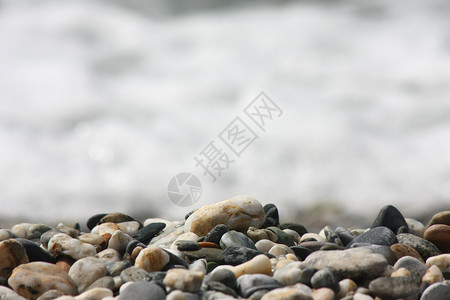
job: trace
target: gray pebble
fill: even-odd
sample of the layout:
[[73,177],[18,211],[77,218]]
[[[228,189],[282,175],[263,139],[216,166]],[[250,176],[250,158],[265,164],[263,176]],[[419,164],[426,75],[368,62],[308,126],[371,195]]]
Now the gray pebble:
[[333,272],[330,268],[325,268],[318,271],[312,276],[311,280],[311,284],[314,289],[318,289],[324,287],[326,287],[332,289],[336,294],[339,290],[339,282]]

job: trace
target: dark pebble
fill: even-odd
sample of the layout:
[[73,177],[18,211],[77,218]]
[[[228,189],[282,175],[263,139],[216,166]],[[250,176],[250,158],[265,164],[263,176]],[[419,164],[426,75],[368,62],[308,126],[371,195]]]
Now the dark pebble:
[[291,246],[293,247],[289,247],[294,251],[295,255],[303,261],[308,255],[312,253],[312,250],[309,249],[301,246]]
[[346,246],[352,241],[355,236],[351,231],[343,227],[337,227],[335,230],[336,233],[339,237],[342,242],[343,245]]
[[40,236],[40,243],[46,247],[48,246],[48,243],[51,238],[56,234],[61,233],[61,231],[54,229],[47,231]]
[[283,244],[289,246],[295,246],[295,244],[294,240],[291,236],[286,233],[281,229],[277,227],[267,227],[268,230],[270,230],[276,234],[278,238],[277,243],[279,244]]
[[166,223],[154,222],[156,223],[147,224],[149,225],[145,226],[136,232],[133,236],[135,239],[145,244],[147,244],[159,233],[166,227]]
[[313,287],[312,286],[311,280],[313,276],[318,270],[314,268],[306,268],[302,270],[299,277],[299,282],[309,286],[309,287]]
[[420,300],[440,300],[449,299],[450,291],[450,285],[444,283],[438,282],[440,283],[435,283],[431,285],[424,291]]
[[295,231],[301,236],[306,233],[308,233],[308,231],[304,225],[296,223],[286,222],[288,223],[284,223],[279,226],[282,230],[286,229],[290,229]]
[[380,226],[381,227],[376,227],[369,230],[354,238],[347,246],[348,249],[352,244],[357,243],[364,243],[380,245],[390,246],[398,242],[396,235],[393,231],[386,227]]
[[139,240],[131,240],[133,241],[129,242],[126,248],[126,253],[131,254],[134,249],[139,246],[145,248],[147,245],[143,243],[138,241]]
[[320,250],[321,248],[325,246],[333,247],[337,246],[335,244],[327,242],[311,241],[307,241],[300,243],[298,246],[306,248],[312,251],[313,252]]
[[230,295],[236,298],[238,298],[238,296],[237,292],[233,289],[220,282],[216,281],[209,281],[206,286],[207,290],[211,290],[221,292],[225,294]]
[[[386,227],[393,231],[395,234],[402,233],[409,233],[408,226],[403,216],[398,209],[391,205],[385,205],[380,211],[378,215],[370,228],[380,227],[381,226]],[[401,232],[398,230],[401,229]]]
[[205,236],[204,241],[207,242],[211,242],[216,244],[219,245],[220,241],[220,240],[225,233],[229,231],[229,229],[226,225],[222,224],[218,224],[220,225],[217,225]]
[[224,263],[223,254],[223,250],[214,248],[201,248],[200,250],[194,251],[182,251],[191,262],[195,260],[203,258],[207,260],[209,264],[209,262],[214,262],[218,264],[222,264]]
[[393,299],[413,297],[419,295],[419,287],[413,279],[409,277],[379,277],[379,278],[372,280],[369,285],[369,288],[372,294],[383,299]]
[[144,281],[149,273],[146,271],[142,269],[133,266],[123,270],[120,274],[120,276],[123,282],[136,281]]
[[179,251],[195,251],[200,249],[199,243],[195,241],[185,240],[179,240],[175,242],[175,244],[177,247]]
[[279,220],[279,215],[277,207],[273,204],[267,204],[263,207],[265,215],[262,225],[261,224],[260,228],[265,228],[273,226],[277,227],[280,225]]
[[87,220],[87,224],[86,224],[89,230],[92,230],[104,216],[108,215],[106,214],[97,214],[93,216],[92,216]]
[[270,276],[262,274],[248,274],[240,276],[237,280],[238,288],[239,293],[242,297],[247,298],[252,294],[257,291],[262,289],[266,290],[270,290],[278,288],[282,286],[280,283]]
[[219,269],[211,273],[210,278],[209,276],[208,281],[215,281],[220,282],[229,287],[235,290],[237,289],[237,280],[235,275],[231,270],[227,269]]
[[108,262],[105,264],[109,275],[114,276],[119,276],[123,270],[127,269],[127,268],[131,267],[132,263],[128,260],[121,260],[123,261],[113,262]]
[[225,264],[227,264],[235,266],[243,263],[246,262],[251,259],[260,254],[263,254],[260,251],[248,248],[246,247],[233,246],[226,248],[223,252],[223,257]]
[[168,272],[160,271],[155,271],[157,272],[152,272],[148,274],[145,278],[146,281],[152,281],[161,284],[163,284],[164,279],[167,273]]
[[321,287],[326,287],[332,289],[336,294],[339,290],[339,282],[332,270],[328,268],[324,268],[314,273],[314,274],[311,279],[311,284],[314,289],[323,288]]
[[52,263],[56,263],[55,259],[46,251],[43,249],[36,243],[32,241],[26,239],[20,238],[16,238],[16,240],[20,242],[24,247],[29,260],[29,262],[41,261],[44,262]]
[[412,234],[404,233],[406,234],[398,234],[397,236],[398,242],[409,246],[415,249],[422,257],[425,262],[429,257],[439,255],[440,253],[439,249],[433,244],[430,242],[424,239],[419,237]]

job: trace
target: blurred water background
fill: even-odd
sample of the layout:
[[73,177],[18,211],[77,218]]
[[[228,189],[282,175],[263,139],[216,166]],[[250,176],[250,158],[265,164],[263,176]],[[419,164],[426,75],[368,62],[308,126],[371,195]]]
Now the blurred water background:
[[[314,208],[331,216],[342,213],[371,221],[381,206],[390,203],[397,206],[407,217],[450,206],[450,9],[447,0],[418,1],[284,1],[154,0],[150,1],[90,0],[65,1],[55,0],[1,0],[0,10],[0,225],[18,221],[41,222],[84,221],[94,213],[121,211],[141,217],[157,216],[179,220],[191,209],[242,194],[251,194],[263,203],[276,203],[283,218],[297,218]],[[194,157],[227,126],[262,90],[284,111],[214,184],[195,166]],[[197,173],[203,185],[202,197],[192,208],[178,208],[167,198],[167,185],[172,176],[181,172]]]

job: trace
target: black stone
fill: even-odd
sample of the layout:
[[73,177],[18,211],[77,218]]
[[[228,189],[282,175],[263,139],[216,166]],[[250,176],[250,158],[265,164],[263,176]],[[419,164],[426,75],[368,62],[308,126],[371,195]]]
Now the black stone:
[[314,268],[306,268],[302,270],[299,277],[299,282],[309,286],[309,287],[313,287],[312,286],[311,280],[313,276],[318,270]]
[[396,235],[393,231],[386,227],[380,226],[381,227],[376,227],[369,230],[354,238],[347,246],[347,248],[350,248],[352,244],[357,243],[364,243],[380,245],[390,246],[398,242]]
[[233,296],[234,298],[238,298],[238,295],[235,290],[227,286],[221,282],[215,281],[209,281],[206,285],[207,290],[211,290],[221,292],[225,294]]
[[378,215],[372,225],[371,228],[382,226],[386,227],[393,231],[394,233],[398,234],[401,227],[403,232],[401,233],[409,233],[408,226],[403,216],[398,209],[391,205],[385,205],[380,211]]
[[302,260],[302,261],[306,259],[307,256],[313,252],[313,251],[307,248],[299,246],[294,246],[290,247],[294,252],[296,256]]
[[263,209],[264,209],[265,216],[263,220],[263,222],[260,228],[266,228],[271,226],[275,226],[278,227],[280,223],[279,222],[279,215],[277,207],[273,204],[266,204]]
[[132,266],[131,262],[128,260],[121,260],[123,261],[113,262],[107,262],[105,265],[109,275],[112,276],[119,276],[123,270],[124,270]]
[[270,230],[276,234],[278,238],[277,243],[279,244],[283,244],[289,246],[295,246],[295,243],[293,238],[278,227],[267,227],[268,230]]
[[179,251],[195,251],[200,249],[199,243],[195,241],[185,240],[179,240],[175,242],[175,244],[177,247]]
[[87,224],[86,224],[89,230],[92,230],[104,216],[108,215],[106,214],[97,214],[93,216],[92,216],[87,220]]
[[226,264],[233,265],[233,266],[241,264],[250,260],[256,256],[263,253],[257,250],[252,249],[245,247],[233,246],[231,246],[226,248],[223,252],[223,257]]
[[157,223],[152,223],[145,226],[136,232],[133,236],[135,239],[145,244],[148,244],[151,240],[154,237],[159,233],[166,227],[166,223],[155,222]]
[[217,269],[219,270],[213,272],[210,276],[207,282],[214,281],[220,282],[229,287],[235,290],[237,289],[237,280],[235,275],[231,270],[227,269]]
[[174,267],[179,267],[188,269],[189,268],[189,264],[188,262],[169,251],[166,251],[165,249],[161,249],[164,251],[169,255],[170,259],[168,263],[164,268],[163,270],[168,270]]
[[140,242],[137,240],[133,240],[129,242],[126,248],[126,253],[131,254],[134,249],[139,246],[146,248],[146,246],[145,244]]
[[343,227],[337,227],[335,230],[336,234],[337,234],[342,242],[343,245],[346,246],[352,241],[355,236],[351,231]]
[[252,294],[259,290],[270,290],[278,288],[282,286],[281,284],[272,277],[267,275],[261,274],[249,274],[240,276],[237,281],[239,294],[244,298],[248,298]]
[[26,239],[20,238],[16,238],[17,241],[21,243],[24,247],[29,260],[31,262],[39,261],[51,263],[56,263],[55,259],[46,251],[43,249],[36,243],[32,241]]
[[339,282],[335,275],[334,274],[331,269],[327,268],[325,268],[318,271],[312,276],[311,280],[311,284],[314,289],[323,288],[321,287],[326,287],[332,289],[336,294],[339,290]]
[[226,225],[222,224],[218,224],[220,225],[216,225],[205,237],[204,241],[206,242],[210,242],[214,243],[218,245],[220,244],[220,240],[225,233],[229,231],[229,229]]
[[289,223],[284,223],[279,226],[282,230],[286,229],[290,229],[295,231],[301,236],[306,233],[308,233],[308,232],[305,226],[301,225],[302,224],[293,223],[287,222]]

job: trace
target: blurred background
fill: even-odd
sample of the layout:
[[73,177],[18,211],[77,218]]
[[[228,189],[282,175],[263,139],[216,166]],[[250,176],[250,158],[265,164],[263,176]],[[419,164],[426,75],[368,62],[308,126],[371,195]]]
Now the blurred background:
[[[142,218],[157,216],[170,219],[181,219],[192,209],[242,194],[252,195],[261,202],[277,204],[282,220],[307,218],[358,220],[355,225],[370,223],[384,204],[394,204],[406,216],[420,216],[450,205],[450,7],[447,0],[418,1],[324,1],[114,0],[28,0],[0,0],[0,226],[16,222],[82,222],[95,213],[120,211]],[[245,152],[213,183],[195,165],[194,159],[263,90],[283,111]],[[168,199],[167,190],[168,181],[179,172],[197,173],[203,188],[200,200],[192,207],[179,208]]]

